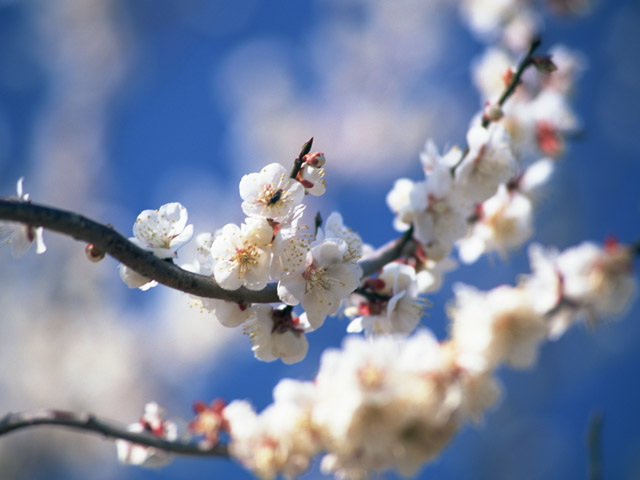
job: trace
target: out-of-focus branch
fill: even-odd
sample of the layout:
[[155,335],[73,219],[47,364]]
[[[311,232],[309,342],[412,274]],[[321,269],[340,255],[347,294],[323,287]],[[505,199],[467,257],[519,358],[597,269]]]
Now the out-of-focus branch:
[[[538,48],[541,43],[540,37],[533,39],[526,54],[517,67],[505,89],[499,99],[497,103],[499,107],[502,107],[508,98],[512,95],[520,81],[522,75],[528,67],[534,64],[533,53]],[[482,121],[482,126],[487,127],[491,121],[490,119],[485,117]]]
[[592,415],[590,421],[587,436],[588,458],[588,480],[602,480],[602,452],[601,441],[603,420],[604,416],[602,412],[597,412]]
[[371,254],[363,258],[359,263],[363,271],[363,278],[370,276],[387,264],[401,257],[408,255],[413,239],[413,225],[399,238],[392,241],[381,247]]
[[228,457],[229,453],[226,445],[207,446],[206,444],[197,444],[178,441],[169,441],[147,432],[139,433],[131,432],[124,426],[100,419],[90,413],[78,413],[47,409],[40,409],[7,414],[0,421],[0,436],[19,429],[43,425],[54,425],[89,432],[98,433],[110,438],[126,440],[136,444],[160,449],[170,453],[189,456],[211,456]]
[[[271,283],[258,292],[243,287],[236,290],[226,290],[221,287],[210,277],[189,272],[168,261],[163,260],[140,248],[114,229],[76,213],[55,208],[21,201],[0,199],[0,219],[38,226],[67,235],[77,240],[92,244],[100,251],[104,252],[140,274],[174,289],[201,297],[222,299],[241,303],[270,303],[279,302],[276,283]],[[400,257],[406,244],[411,238],[411,231],[402,237],[380,248],[376,252],[360,262],[365,277],[371,275],[388,263]]]

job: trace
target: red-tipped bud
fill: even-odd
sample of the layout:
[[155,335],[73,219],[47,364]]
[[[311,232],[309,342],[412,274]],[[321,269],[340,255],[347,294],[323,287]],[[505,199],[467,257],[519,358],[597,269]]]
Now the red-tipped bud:
[[323,167],[326,162],[325,155],[321,152],[315,152],[304,155],[303,159],[304,163],[314,167]]
[[105,252],[100,249],[93,244],[88,244],[85,249],[85,252],[88,259],[93,262],[96,263],[102,260],[105,256]]

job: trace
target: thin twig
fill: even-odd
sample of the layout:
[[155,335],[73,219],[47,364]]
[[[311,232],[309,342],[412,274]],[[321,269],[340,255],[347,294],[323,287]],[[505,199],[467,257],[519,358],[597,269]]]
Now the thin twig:
[[[521,61],[498,101],[498,106],[502,107],[506,101],[513,93],[520,82],[520,78],[526,69],[533,64],[533,53],[538,48],[541,43],[541,39],[538,37],[533,39],[525,56]],[[491,121],[487,118],[482,119],[482,126],[487,127]]]
[[209,456],[228,457],[229,453],[226,445],[209,446],[204,444],[189,443],[177,440],[170,441],[146,432],[138,433],[128,431],[126,427],[106,420],[100,419],[91,413],[78,413],[48,409],[39,409],[6,414],[0,421],[0,436],[20,429],[43,425],[59,426],[91,433],[98,433],[110,438],[126,440],[136,444],[157,448],[174,454],[190,456]]
[[591,417],[587,436],[588,458],[588,480],[602,480],[602,449],[601,445],[602,429],[604,414],[600,411],[594,413]]

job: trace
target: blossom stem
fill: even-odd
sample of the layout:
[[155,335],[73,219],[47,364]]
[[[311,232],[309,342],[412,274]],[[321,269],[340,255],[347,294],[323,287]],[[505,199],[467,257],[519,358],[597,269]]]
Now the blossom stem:
[[202,445],[180,441],[170,441],[146,432],[138,433],[128,431],[126,427],[106,420],[100,419],[91,413],[78,413],[49,409],[38,409],[14,413],[9,413],[0,419],[0,435],[4,435],[19,429],[43,425],[49,425],[60,426],[88,432],[98,433],[110,438],[126,440],[138,444],[163,450],[174,454],[190,456],[211,456],[228,457],[229,453],[226,445],[219,444],[214,446]]
[[[498,106],[502,107],[508,98],[512,95],[520,81],[521,76],[527,68],[533,64],[533,53],[541,45],[541,39],[537,37],[533,39],[525,56],[521,61],[501,96],[498,101]],[[486,128],[490,124],[491,120],[485,116],[482,121],[482,126]]]

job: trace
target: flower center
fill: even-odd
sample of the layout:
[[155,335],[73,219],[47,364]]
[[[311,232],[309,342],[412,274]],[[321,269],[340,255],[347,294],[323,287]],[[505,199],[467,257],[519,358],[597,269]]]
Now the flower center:
[[258,258],[258,252],[255,246],[250,245],[243,248],[236,248],[236,254],[234,260],[239,266],[240,274],[245,272],[258,263],[257,256]]

